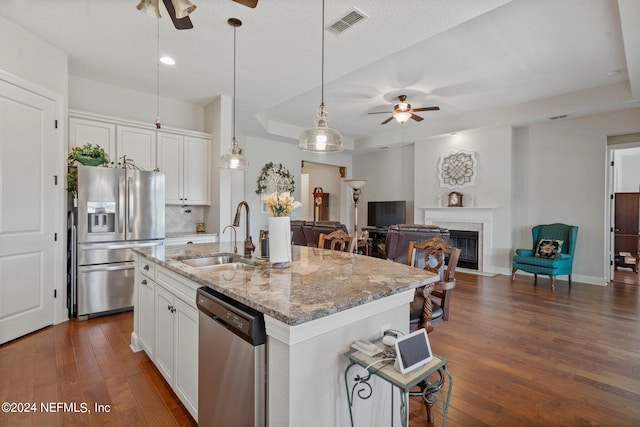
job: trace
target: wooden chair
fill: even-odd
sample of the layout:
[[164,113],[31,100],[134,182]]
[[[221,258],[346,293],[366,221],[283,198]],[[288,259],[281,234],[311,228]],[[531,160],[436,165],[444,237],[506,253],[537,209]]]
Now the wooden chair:
[[[457,265],[461,250],[457,248],[451,248],[441,237],[435,237],[419,243],[410,241],[407,258],[407,264],[416,267],[420,267],[426,270],[440,275],[440,281],[436,282],[433,288],[424,287],[419,292],[418,288],[410,309],[410,330],[415,330],[419,328],[425,328],[429,334],[434,328],[428,323],[433,319],[441,317],[447,321],[449,316],[449,308],[450,294],[455,285],[455,269]],[[422,397],[425,405],[428,425],[434,425],[434,420],[432,406],[437,400],[434,395],[440,390],[444,383],[441,373],[439,378],[434,381],[427,379],[417,384],[420,390],[419,392],[409,392],[413,396],[417,395]],[[440,305],[432,303],[431,297],[432,295],[440,300]],[[449,257],[445,266],[445,255]],[[421,250],[424,257],[418,257]]]
[[[434,329],[429,323],[433,319],[441,318],[446,322],[449,318],[449,308],[452,289],[455,287],[455,271],[460,255],[460,249],[451,247],[440,237],[435,237],[422,242],[410,242],[407,257],[407,264],[416,267],[420,267],[426,270],[440,275],[440,280],[431,288],[417,288],[414,300],[411,305],[410,324],[410,329],[426,328],[428,333]],[[445,266],[445,258],[448,254],[449,259]],[[422,254],[421,258],[418,254]]]
[[318,248],[324,248],[334,250],[338,250],[351,253],[354,253],[355,248],[357,239],[349,236],[347,233],[341,230],[337,230],[328,234],[320,233],[318,241]]

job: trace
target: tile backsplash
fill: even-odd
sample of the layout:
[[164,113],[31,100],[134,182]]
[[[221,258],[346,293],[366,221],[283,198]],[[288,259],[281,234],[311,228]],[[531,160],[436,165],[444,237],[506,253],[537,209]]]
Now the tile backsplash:
[[200,222],[204,222],[204,206],[173,206],[167,205],[165,208],[165,232],[196,232],[196,225]]

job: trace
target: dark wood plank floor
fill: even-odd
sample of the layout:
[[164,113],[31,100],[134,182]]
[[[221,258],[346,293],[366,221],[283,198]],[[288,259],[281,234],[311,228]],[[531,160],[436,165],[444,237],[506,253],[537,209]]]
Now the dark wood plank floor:
[[[616,274],[616,281],[606,288],[574,283],[571,289],[561,280],[551,292],[548,279],[540,277],[536,287],[530,276],[521,276],[513,283],[505,275],[492,278],[458,273],[458,282],[451,304],[451,320],[438,324],[430,337],[433,351],[449,359],[454,385],[447,426],[640,426],[640,287],[635,273]],[[191,426],[196,424],[144,353],[132,353],[129,346],[133,314],[124,313],[80,322],[73,321],[47,328],[0,347],[0,401],[25,402],[87,402],[92,414],[62,412],[56,413],[0,414],[0,426],[130,426]],[[425,426],[424,408],[418,398],[411,398],[411,427]],[[94,403],[110,405],[110,412],[99,414],[93,412]],[[441,422],[441,414],[436,412],[436,425]]]

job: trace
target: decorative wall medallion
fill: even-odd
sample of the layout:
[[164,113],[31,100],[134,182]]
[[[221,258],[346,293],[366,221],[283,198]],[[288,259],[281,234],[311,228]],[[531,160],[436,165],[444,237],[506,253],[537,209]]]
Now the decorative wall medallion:
[[462,188],[473,185],[476,177],[476,170],[477,164],[475,152],[465,151],[460,151],[441,155],[438,166],[438,177],[440,181],[440,186],[452,189],[457,188]]

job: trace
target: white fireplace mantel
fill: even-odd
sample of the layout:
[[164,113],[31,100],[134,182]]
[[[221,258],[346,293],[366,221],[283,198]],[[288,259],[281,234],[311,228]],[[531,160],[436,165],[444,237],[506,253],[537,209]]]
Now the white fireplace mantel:
[[[452,229],[475,230],[479,232],[480,247],[479,260],[479,272],[493,273],[492,253],[493,219],[495,208],[461,207],[424,207],[424,223],[427,224],[437,225]],[[459,225],[459,227],[454,228],[453,225]]]

